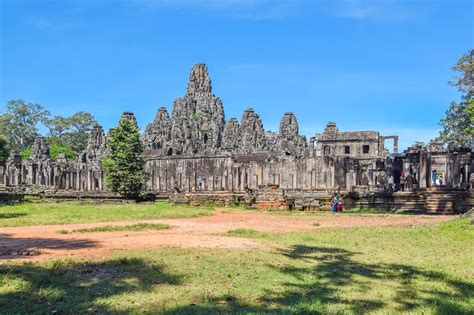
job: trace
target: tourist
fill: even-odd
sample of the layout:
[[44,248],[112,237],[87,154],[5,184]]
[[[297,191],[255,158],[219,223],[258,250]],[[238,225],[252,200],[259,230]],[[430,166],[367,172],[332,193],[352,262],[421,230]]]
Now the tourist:
[[342,195],[338,198],[337,211],[338,212],[343,212],[343,197]]
[[414,180],[411,174],[408,174],[406,177],[406,190],[411,191],[413,188],[413,182]]
[[334,194],[334,195],[331,202],[332,210],[332,211],[334,215],[337,211],[338,207],[339,199],[337,195],[338,194]]
[[388,180],[388,189],[391,193],[394,189],[394,186],[393,188],[394,183],[394,179],[393,175],[389,175]]
[[405,171],[402,171],[400,178],[400,190],[403,191],[405,190],[406,175]]

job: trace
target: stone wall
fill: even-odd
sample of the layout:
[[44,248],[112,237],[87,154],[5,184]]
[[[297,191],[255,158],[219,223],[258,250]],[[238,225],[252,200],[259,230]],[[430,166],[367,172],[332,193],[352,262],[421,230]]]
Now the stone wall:
[[[285,113],[281,119],[278,132],[265,130],[262,120],[253,108],[248,108],[243,112],[240,122],[235,118],[226,119],[222,101],[213,92],[211,81],[206,65],[198,64],[192,68],[185,94],[174,101],[171,116],[163,106],[159,108],[154,119],[146,128],[142,137],[146,162],[145,169],[150,175],[146,190],[159,194],[182,195],[182,200],[201,200],[209,197],[211,202],[218,202],[220,196],[239,196],[245,194],[255,199],[255,204],[261,208],[284,208],[307,209],[318,208],[332,192],[339,190],[360,194],[390,193],[385,197],[373,197],[383,199],[383,206],[388,208],[392,198],[400,201],[404,198],[391,195],[393,189],[408,193],[407,201],[417,207],[425,204],[436,204],[435,197],[420,197],[409,192],[440,186],[449,190],[466,191],[474,186],[474,171],[472,150],[446,152],[440,144],[434,142],[427,148],[415,146],[398,155],[398,136],[384,136],[375,131],[340,132],[335,123],[329,122],[322,133],[310,138],[308,144],[306,136],[300,135],[298,121],[292,112]],[[99,192],[105,190],[104,175],[101,163],[107,153],[107,138],[101,126],[95,126],[91,132],[87,147],[74,161],[69,161],[61,154],[57,161],[51,161],[46,141],[41,137],[36,137],[30,158],[23,161],[18,154],[12,154],[5,167],[0,167],[0,187],[28,187],[42,190]],[[384,144],[387,138],[394,139],[394,155],[390,155]],[[382,204],[365,196],[359,204],[377,205]],[[125,112],[124,117],[136,121],[133,113]],[[458,207],[447,202],[443,206],[454,209]],[[174,197],[177,203],[180,197]]]

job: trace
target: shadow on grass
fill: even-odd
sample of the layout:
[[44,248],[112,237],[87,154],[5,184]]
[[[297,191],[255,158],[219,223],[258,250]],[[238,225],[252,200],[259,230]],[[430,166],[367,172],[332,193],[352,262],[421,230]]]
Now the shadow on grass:
[[[256,301],[250,302],[235,295],[224,295],[183,306],[172,306],[158,312],[166,310],[167,314],[261,313],[327,314],[333,311],[330,306],[336,305],[343,313],[363,314],[370,311],[387,313],[396,305],[396,312],[411,312],[418,308],[425,308],[435,314],[470,314],[468,301],[473,298],[474,286],[467,282],[449,277],[445,274],[403,264],[375,264],[358,262],[354,258],[358,253],[339,248],[296,245],[287,250],[283,250],[279,253],[289,258],[289,263],[284,265],[268,265],[287,280],[284,284],[285,290],[280,291],[269,289]],[[162,285],[174,285],[180,289],[185,277],[165,273],[161,264],[134,258],[113,260],[102,263],[80,263],[64,261],[57,261],[46,267],[30,264],[19,266],[0,265],[0,286],[14,280],[20,280],[21,284],[16,284],[16,290],[6,290],[0,296],[0,308],[11,313],[50,313],[55,310],[59,313],[140,313],[142,309],[139,305],[128,304],[129,309],[118,309],[112,301],[102,302],[106,298],[133,299],[134,294],[157,292],[157,288]],[[371,286],[376,285],[382,288],[385,280],[390,288],[390,294],[382,296],[370,292]],[[344,296],[344,289],[348,289],[359,294],[348,296]]]
[[50,249],[77,249],[88,248],[97,246],[97,242],[85,239],[76,239],[70,240],[51,238],[25,238],[13,237],[9,234],[0,234],[0,260],[4,259],[19,258],[30,255],[32,250],[36,252],[36,254],[40,254],[41,250]]
[[[288,250],[280,252],[292,260],[298,260],[311,267],[270,266],[280,273],[290,275],[292,280],[284,284],[285,288],[283,293],[268,290],[264,297],[260,299],[258,305],[248,304],[234,296],[222,296],[201,305],[194,305],[176,308],[169,313],[178,314],[236,313],[234,312],[321,314],[329,314],[328,305],[337,304],[345,312],[361,314],[371,311],[382,311],[387,304],[397,304],[397,312],[409,312],[417,308],[428,308],[435,314],[472,314],[467,302],[474,297],[474,285],[460,280],[454,280],[442,273],[423,270],[412,266],[400,264],[365,264],[354,261],[352,257],[357,253],[338,248],[316,247],[297,245]],[[393,294],[386,297],[378,297],[372,293],[363,298],[345,297],[342,290],[350,286],[362,290],[369,291],[374,280],[396,282],[396,287]],[[430,284],[439,283],[443,287],[442,291],[431,288]],[[424,285],[419,287],[421,281]]]
[[57,260],[41,266],[36,264],[14,265],[0,265],[0,285],[16,282],[16,291],[0,294],[0,310],[13,314],[70,314],[74,313],[79,314],[89,313],[100,314],[106,313],[127,314],[127,310],[116,310],[113,305],[101,303],[101,300],[115,295],[137,292],[147,292],[160,285],[175,285],[181,283],[180,277],[164,273],[160,264],[152,264],[139,258],[121,258],[105,262],[85,263],[74,262],[69,260]]
[[20,217],[27,216],[27,213],[0,213],[0,219],[4,219],[15,218]]

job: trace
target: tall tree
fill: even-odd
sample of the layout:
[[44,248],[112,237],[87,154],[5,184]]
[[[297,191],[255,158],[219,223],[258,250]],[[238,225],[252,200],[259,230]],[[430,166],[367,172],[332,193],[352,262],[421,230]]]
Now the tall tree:
[[21,150],[26,148],[32,144],[36,135],[38,134],[38,123],[46,121],[50,113],[39,104],[35,103],[27,103],[22,100],[12,100],[7,103],[5,114],[0,115],[0,135],[3,135],[7,140],[11,148],[17,150]]
[[109,150],[107,157],[103,162],[106,172],[106,185],[109,189],[122,195],[128,198],[138,198],[148,176],[143,169],[145,161],[142,155],[143,149],[143,145],[140,139],[140,133],[134,115],[124,114],[120,120],[118,126],[110,131],[107,143]]
[[85,149],[87,144],[89,134],[92,128],[97,122],[94,118],[90,113],[81,111],[76,113],[67,119],[70,125],[68,132],[63,135],[62,139],[63,143],[71,148],[78,153]]
[[45,124],[49,130],[49,134],[52,138],[56,138],[58,140],[65,146],[69,147],[77,153],[78,153],[85,149],[90,131],[97,122],[91,114],[86,112],[80,111],[69,117],[56,116],[46,121]]
[[5,165],[5,163],[8,157],[9,153],[8,146],[7,148],[7,143],[6,139],[2,136],[0,136],[0,166]]
[[461,100],[458,102],[452,102],[446,113],[446,117],[441,120],[440,124],[442,128],[439,139],[445,143],[449,149],[469,148],[473,146],[474,130],[474,102],[473,98],[474,94],[474,50],[471,50],[461,57],[452,69],[460,74],[454,80],[448,83],[456,88],[461,94]]
[[50,136],[56,138],[60,138],[65,134],[63,133],[67,132],[70,127],[70,123],[68,118],[60,116],[54,116],[54,117],[50,119],[46,119],[44,125],[48,128]]

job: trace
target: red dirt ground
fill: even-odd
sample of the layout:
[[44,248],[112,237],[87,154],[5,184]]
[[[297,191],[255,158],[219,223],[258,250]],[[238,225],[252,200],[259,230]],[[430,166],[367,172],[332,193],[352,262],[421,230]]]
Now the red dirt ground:
[[[238,248],[250,250],[259,250],[266,246],[256,240],[219,235],[228,231],[241,228],[252,229],[265,232],[287,232],[312,230],[317,234],[317,229],[327,227],[393,226],[408,226],[438,223],[452,219],[452,216],[404,215],[317,215],[313,216],[303,215],[279,215],[262,212],[244,212],[226,213],[221,211],[214,215],[205,217],[178,219],[90,223],[86,224],[74,224],[1,228],[0,233],[0,261],[13,259],[40,260],[63,257],[95,258],[110,255],[113,251],[123,249],[149,249],[165,247],[175,247],[192,248],[196,247],[215,248]],[[108,225],[125,225],[145,222],[150,223],[164,223],[170,225],[171,229],[156,231],[150,231],[130,232],[126,231],[59,234],[57,230],[70,230]],[[316,228],[315,223],[320,223]]]

